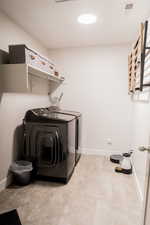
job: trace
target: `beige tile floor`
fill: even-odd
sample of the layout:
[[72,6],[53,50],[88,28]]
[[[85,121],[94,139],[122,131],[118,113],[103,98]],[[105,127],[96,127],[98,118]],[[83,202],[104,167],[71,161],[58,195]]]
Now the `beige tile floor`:
[[82,156],[82,157],[70,181],[67,185],[41,181],[37,181],[31,185],[20,188],[9,188],[0,193],[0,213],[12,209],[17,208],[23,225],[140,225],[141,210],[140,203],[137,198],[136,189],[133,176],[129,175],[118,174],[114,172],[114,168],[116,165],[112,164],[106,157],[92,156]]

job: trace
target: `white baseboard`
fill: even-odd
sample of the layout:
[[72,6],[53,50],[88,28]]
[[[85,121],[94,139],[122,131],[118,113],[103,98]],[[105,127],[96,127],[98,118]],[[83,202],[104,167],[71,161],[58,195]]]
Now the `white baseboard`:
[[9,176],[5,178],[0,181],[0,192],[6,188],[6,187],[10,185],[12,179],[10,175]]
[[133,173],[136,185],[137,193],[139,199],[142,204],[144,199],[140,184],[136,171],[136,170],[133,163],[132,162],[133,166]]
[[105,150],[100,149],[96,149],[90,148],[92,149],[86,148],[82,148],[81,151],[82,154],[93,155],[109,156],[112,154],[121,154],[123,153],[119,151]]

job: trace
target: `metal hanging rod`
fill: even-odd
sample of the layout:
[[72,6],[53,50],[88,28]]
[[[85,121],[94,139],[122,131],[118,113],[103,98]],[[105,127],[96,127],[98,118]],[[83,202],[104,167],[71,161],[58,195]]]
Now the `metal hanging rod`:
[[146,87],[150,87],[150,83],[144,83],[144,79],[145,65],[146,57],[149,55],[150,51],[146,52],[146,50],[150,50],[150,46],[146,46],[147,44],[148,28],[148,21],[145,22],[144,33],[144,40],[143,47],[143,51],[141,55],[141,78],[140,87],[140,91],[143,91],[143,88]]

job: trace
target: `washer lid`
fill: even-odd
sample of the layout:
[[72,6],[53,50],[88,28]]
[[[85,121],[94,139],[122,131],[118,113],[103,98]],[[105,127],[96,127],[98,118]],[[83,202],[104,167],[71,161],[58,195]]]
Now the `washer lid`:
[[60,110],[53,110],[54,112],[59,113],[66,114],[67,115],[71,115],[76,117],[80,117],[81,115],[81,113],[79,112],[67,110],[58,109]]
[[58,113],[56,112],[50,111],[46,108],[37,108],[39,109],[35,109],[29,110],[27,111],[24,119],[26,122],[47,122],[54,121],[58,120],[56,121],[68,122],[73,120],[74,118],[75,120],[75,116],[71,115]]
[[68,122],[75,119],[75,116],[72,115],[62,114],[54,112],[51,112],[47,113],[43,113],[41,116],[48,119],[53,120],[64,121]]

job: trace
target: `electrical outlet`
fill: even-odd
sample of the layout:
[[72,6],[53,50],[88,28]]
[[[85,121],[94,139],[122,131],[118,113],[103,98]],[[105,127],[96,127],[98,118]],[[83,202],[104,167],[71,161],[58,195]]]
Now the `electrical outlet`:
[[107,144],[110,145],[112,145],[112,141],[111,138],[108,138],[107,140]]
[[132,3],[127,3],[125,6],[125,10],[129,10],[133,9],[134,4]]

